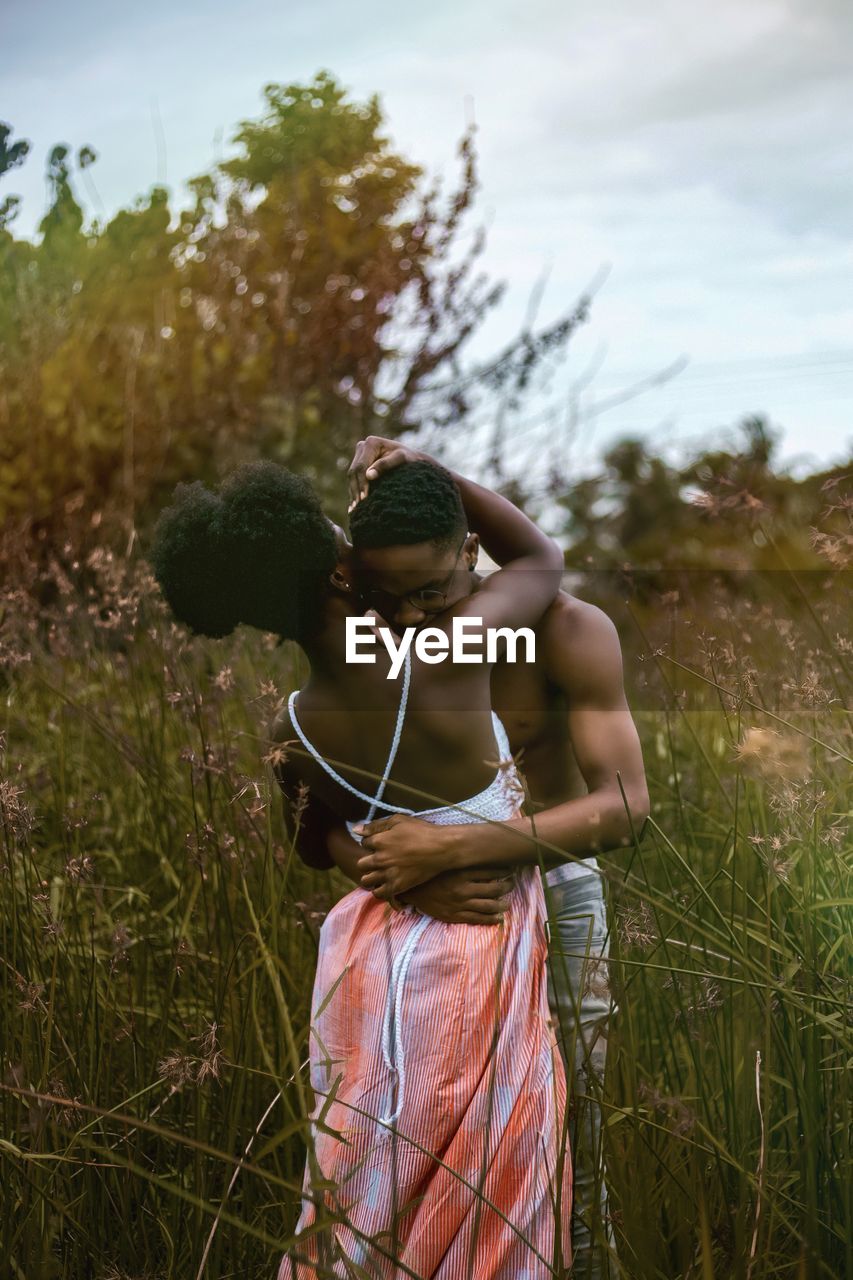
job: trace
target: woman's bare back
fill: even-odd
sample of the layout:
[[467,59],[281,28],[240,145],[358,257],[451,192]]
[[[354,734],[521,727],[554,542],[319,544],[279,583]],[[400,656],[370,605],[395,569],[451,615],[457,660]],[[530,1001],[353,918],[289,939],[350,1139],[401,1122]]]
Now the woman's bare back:
[[[383,798],[390,805],[415,810],[459,802],[483,789],[496,776],[497,754],[491,715],[489,668],[486,664],[459,669],[430,666],[413,659],[406,712],[398,750]],[[357,790],[373,795],[385,768],[394,733],[402,687],[402,674],[395,680],[387,679],[388,662],[346,669],[336,678],[313,676],[298,694],[296,710],[300,728],[321,756]],[[289,744],[285,774],[292,783],[301,782],[345,821],[364,817],[365,802],[342,788],[305,749],[286,705],[276,718],[271,734],[275,741]]]

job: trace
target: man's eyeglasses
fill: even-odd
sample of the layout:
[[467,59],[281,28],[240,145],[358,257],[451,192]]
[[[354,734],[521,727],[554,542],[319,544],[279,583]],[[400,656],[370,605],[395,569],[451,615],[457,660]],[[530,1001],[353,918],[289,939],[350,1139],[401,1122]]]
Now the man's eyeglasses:
[[398,595],[379,588],[365,587],[357,591],[358,599],[366,609],[371,609],[386,618],[394,616],[402,603],[405,602],[426,613],[436,613],[444,609],[451,590],[453,577],[457,570],[459,557],[469,535],[467,532],[457,551],[456,562],[441,587],[429,587]]

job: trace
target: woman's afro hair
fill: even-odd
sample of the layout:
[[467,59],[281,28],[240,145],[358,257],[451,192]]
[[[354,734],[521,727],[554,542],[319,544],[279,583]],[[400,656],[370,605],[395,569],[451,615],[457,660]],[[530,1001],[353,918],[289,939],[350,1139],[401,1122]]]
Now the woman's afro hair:
[[229,635],[240,622],[298,641],[313,633],[320,621],[330,575],[338,559],[334,532],[309,481],[269,461],[244,465],[227,478],[217,494],[198,481],[177,486],[172,504],[162,512],[155,527],[149,559],[158,582],[175,618],[195,633],[218,638]]
[[468,526],[458,487],[449,471],[432,461],[413,461],[383,472],[371,482],[366,496],[350,513],[350,529],[353,546],[357,549],[376,548],[432,542],[442,547],[451,545],[463,536]]

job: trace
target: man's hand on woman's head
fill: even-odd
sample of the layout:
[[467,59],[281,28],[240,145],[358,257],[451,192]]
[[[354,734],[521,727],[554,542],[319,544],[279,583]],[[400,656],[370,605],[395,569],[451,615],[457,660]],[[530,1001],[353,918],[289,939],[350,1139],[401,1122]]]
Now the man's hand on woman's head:
[[485,925],[494,926],[502,923],[514,882],[513,875],[504,868],[498,869],[479,868],[472,870],[449,871],[402,895],[403,902],[440,921],[451,924]]
[[427,454],[398,442],[372,435],[358,442],[348,472],[349,500],[349,511],[366,496],[370,482],[383,472],[408,462],[431,460]]

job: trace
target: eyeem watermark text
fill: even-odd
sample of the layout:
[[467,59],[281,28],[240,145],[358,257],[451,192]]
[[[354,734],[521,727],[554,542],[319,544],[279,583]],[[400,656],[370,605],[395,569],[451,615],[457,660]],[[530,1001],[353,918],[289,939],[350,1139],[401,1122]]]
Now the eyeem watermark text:
[[[451,635],[439,627],[406,628],[399,638],[390,628],[377,625],[373,618],[349,616],[346,620],[346,636],[345,661],[354,664],[375,664],[378,640],[381,640],[391,659],[388,679],[396,678],[413,643],[416,656],[424,663],[437,664],[449,659],[454,663],[494,664],[501,655],[509,662],[535,663],[535,632],[529,628],[484,628],[482,617],[458,617],[453,619]],[[524,658],[518,658],[519,640],[524,642]],[[500,653],[501,644],[505,652]]]

